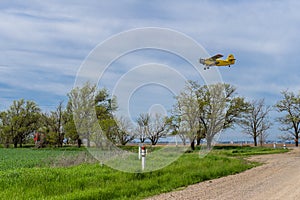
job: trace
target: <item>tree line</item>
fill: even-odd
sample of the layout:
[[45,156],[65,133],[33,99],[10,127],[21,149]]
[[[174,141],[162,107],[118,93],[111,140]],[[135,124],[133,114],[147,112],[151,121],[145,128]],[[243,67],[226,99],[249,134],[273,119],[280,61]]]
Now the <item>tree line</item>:
[[94,85],[87,83],[82,87],[73,88],[67,95],[68,99],[66,106],[60,101],[55,110],[44,113],[34,101],[21,99],[13,101],[8,109],[0,112],[0,142],[5,147],[21,147],[27,143],[34,143],[37,147],[52,146],[62,147],[64,143],[75,143],[80,147],[83,140],[86,146],[99,145],[94,137],[99,137],[96,133],[95,123],[101,127],[101,134],[113,144],[124,145],[137,138],[143,144],[147,138],[154,146],[163,137],[170,135],[178,135],[184,145],[189,141],[192,150],[205,138],[208,148],[212,147],[214,137],[223,130],[237,126],[241,127],[242,132],[251,136],[255,146],[264,141],[267,135],[267,131],[273,124],[270,120],[270,111],[274,109],[283,114],[275,120],[281,124],[280,129],[284,134],[283,139],[293,139],[298,147],[300,116],[300,92],[296,94],[287,90],[282,92],[282,99],[272,106],[266,105],[263,99],[248,101],[237,95],[235,86],[222,83],[210,85],[201,85],[194,81],[189,81],[181,92],[176,97],[176,102],[173,106],[169,116],[153,115],[142,113],[137,117],[134,124],[124,116],[114,116],[115,112],[118,108],[116,98],[110,96],[106,88],[99,89]]

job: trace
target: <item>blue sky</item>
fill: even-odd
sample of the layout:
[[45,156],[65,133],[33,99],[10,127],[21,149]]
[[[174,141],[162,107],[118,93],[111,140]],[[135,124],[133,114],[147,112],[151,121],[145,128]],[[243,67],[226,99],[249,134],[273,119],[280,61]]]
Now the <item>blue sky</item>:
[[[33,100],[45,111],[54,109],[61,100],[67,100],[66,95],[73,87],[77,73],[83,61],[96,46],[111,36],[130,29],[148,27],[159,27],[172,29],[187,35],[203,46],[210,55],[217,53],[227,54],[234,53],[238,62],[230,68],[219,68],[223,81],[235,85],[238,94],[250,100],[264,98],[268,104],[272,105],[281,98],[280,91],[287,89],[296,92],[300,91],[299,66],[298,56],[300,43],[299,34],[300,15],[298,11],[300,7],[299,1],[293,0],[281,1],[277,0],[231,1],[134,1],[81,1],[77,0],[69,1],[35,1],[29,0],[25,1],[4,0],[0,2],[0,102],[0,110],[5,110],[15,100],[22,98]],[[151,62],[159,63],[170,66],[176,65],[179,71],[189,79],[193,79],[193,71],[187,70],[185,62],[165,53],[145,50],[122,57],[106,75],[103,85],[112,90],[114,85],[110,82],[118,80],[123,72],[121,67],[125,64],[132,67]],[[144,87],[133,95],[134,99],[132,107],[141,105],[137,102],[149,102],[148,108],[155,104],[169,104],[173,101],[171,93],[158,89],[156,84],[155,89]],[[144,95],[154,90],[162,95],[154,101]],[[144,112],[143,108],[137,108],[136,113],[140,110]]]

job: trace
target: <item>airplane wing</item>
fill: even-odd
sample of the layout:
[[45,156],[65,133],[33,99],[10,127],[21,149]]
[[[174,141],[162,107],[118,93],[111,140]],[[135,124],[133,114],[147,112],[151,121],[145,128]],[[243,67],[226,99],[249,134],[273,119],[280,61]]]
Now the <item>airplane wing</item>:
[[207,59],[211,60],[215,60],[214,61],[219,58],[223,57],[223,55],[219,54],[217,54]]

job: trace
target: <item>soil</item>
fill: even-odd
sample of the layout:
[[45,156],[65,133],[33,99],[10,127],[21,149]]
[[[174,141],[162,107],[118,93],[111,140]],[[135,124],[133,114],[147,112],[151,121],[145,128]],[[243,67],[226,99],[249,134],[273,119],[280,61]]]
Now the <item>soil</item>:
[[197,199],[204,200],[210,199],[211,200],[239,200],[243,199],[252,200],[264,200],[268,199],[272,200],[287,199],[289,200],[300,199],[300,148],[293,148],[290,152],[281,154],[274,154],[255,156],[250,157],[249,160],[264,163],[259,166],[238,174],[233,175],[199,183],[194,185],[191,185],[182,190],[162,194],[149,198],[149,200],[163,200],[168,199],[193,200]]

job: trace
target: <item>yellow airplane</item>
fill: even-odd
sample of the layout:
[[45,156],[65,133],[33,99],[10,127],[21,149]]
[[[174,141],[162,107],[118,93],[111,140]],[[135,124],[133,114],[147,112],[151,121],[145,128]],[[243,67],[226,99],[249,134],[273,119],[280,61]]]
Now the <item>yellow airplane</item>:
[[235,64],[235,60],[236,60],[233,55],[234,54],[230,54],[227,58],[228,59],[223,60],[219,58],[223,57],[224,56],[220,54],[218,54],[209,58],[204,59],[200,58],[199,62],[205,66],[204,69],[204,70],[209,69],[210,66],[229,66]]

